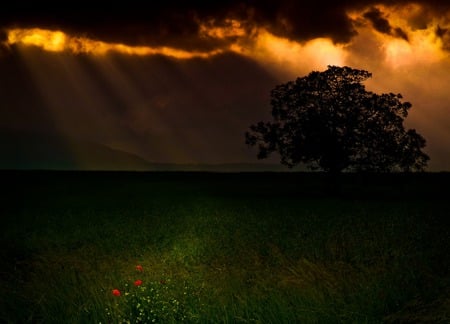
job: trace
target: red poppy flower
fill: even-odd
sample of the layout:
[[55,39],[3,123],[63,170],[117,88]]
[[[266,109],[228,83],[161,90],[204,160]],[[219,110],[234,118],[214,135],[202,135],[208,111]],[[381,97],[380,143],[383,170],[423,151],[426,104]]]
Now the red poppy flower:
[[116,289],[113,289],[112,292],[113,295],[116,296],[120,296],[121,294],[120,290]]
[[139,286],[142,285],[142,280],[136,280],[134,283],[135,286]]
[[136,268],[136,270],[142,272],[143,271],[143,267],[141,265],[137,265]]

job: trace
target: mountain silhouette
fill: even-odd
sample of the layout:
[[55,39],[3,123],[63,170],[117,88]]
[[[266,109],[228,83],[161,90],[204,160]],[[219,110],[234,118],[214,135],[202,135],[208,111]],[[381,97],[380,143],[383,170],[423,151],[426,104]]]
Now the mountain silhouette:
[[305,171],[301,168],[289,169],[282,165],[261,162],[257,163],[218,163],[214,164],[196,163],[161,163],[151,162],[135,154],[112,148],[102,144],[81,139],[66,138],[58,134],[30,132],[1,131],[0,136],[0,170],[85,170],[126,171],[155,171],[170,172],[174,171],[201,172],[276,172]]
[[151,163],[136,155],[109,147],[101,144],[88,141],[71,138],[64,138],[58,135],[28,132],[2,132],[0,135],[0,169],[38,169],[61,170],[147,170],[151,169]]

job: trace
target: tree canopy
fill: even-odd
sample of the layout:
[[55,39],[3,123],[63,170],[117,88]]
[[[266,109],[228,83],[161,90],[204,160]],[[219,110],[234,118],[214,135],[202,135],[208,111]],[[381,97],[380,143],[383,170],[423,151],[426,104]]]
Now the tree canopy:
[[348,67],[328,66],[328,69],[322,72],[314,71],[304,77],[276,86],[271,92],[271,101],[273,122],[259,122],[251,126],[245,135],[247,145],[259,147],[257,157],[261,159],[266,158],[273,152],[279,152],[282,163],[290,167],[300,164],[305,164],[311,169],[319,169],[334,173],[346,170],[353,171],[375,171],[379,172],[400,171],[423,171],[429,158],[421,149],[425,147],[426,140],[413,129],[405,130],[403,122],[412,106],[409,102],[403,102],[400,94],[389,93],[377,94],[366,90],[362,82],[371,77],[369,72]]

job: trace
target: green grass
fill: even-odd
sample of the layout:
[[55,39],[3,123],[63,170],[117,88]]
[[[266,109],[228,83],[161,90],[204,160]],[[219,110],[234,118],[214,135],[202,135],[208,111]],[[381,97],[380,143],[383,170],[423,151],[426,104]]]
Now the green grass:
[[[1,196],[0,323],[95,323],[144,322],[179,323],[315,323],[448,322],[450,318],[449,227],[450,204],[446,198],[447,175],[399,176],[361,178],[350,176],[344,179],[335,195],[330,196],[326,179],[322,175],[161,173],[121,173],[20,172],[3,174],[5,193]],[[137,278],[144,282],[139,288],[132,284]],[[122,296],[113,296],[112,289],[120,289]],[[137,263],[145,268],[142,273],[135,270]]]

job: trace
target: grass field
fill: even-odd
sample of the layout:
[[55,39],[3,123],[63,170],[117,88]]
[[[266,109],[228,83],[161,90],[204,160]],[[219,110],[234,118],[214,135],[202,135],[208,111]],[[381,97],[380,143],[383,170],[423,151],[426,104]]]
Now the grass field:
[[[450,323],[450,227],[449,174],[390,175],[378,176],[346,175],[332,182],[322,174],[286,173],[227,174],[203,173],[25,172],[2,172],[0,279],[0,323],[117,323],[121,322],[144,323],[363,323]],[[119,289],[121,296],[113,296],[112,289]],[[139,278],[141,285],[133,285]]]

